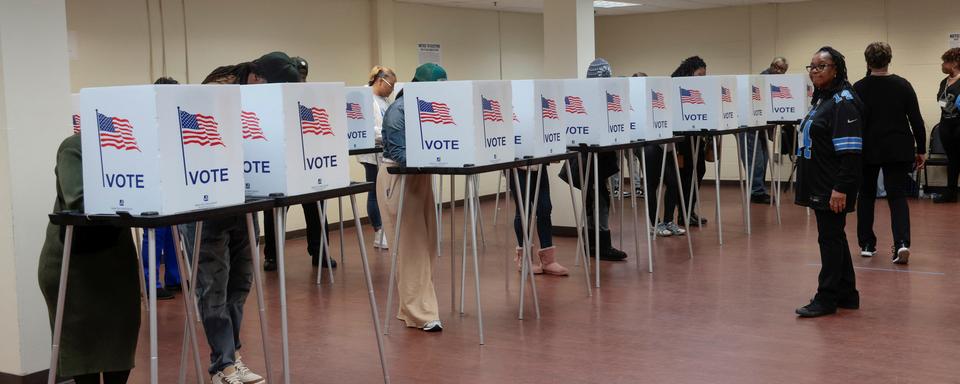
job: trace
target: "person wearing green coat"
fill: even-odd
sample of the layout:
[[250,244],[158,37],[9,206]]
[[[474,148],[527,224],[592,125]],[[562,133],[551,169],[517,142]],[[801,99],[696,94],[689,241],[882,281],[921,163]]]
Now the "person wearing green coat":
[[[58,368],[59,377],[73,377],[77,384],[101,383],[101,374],[104,384],[125,383],[134,364],[140,324],[140,306],[139,269],[134,242],[129,229],[113,227],[75,227],[64,309]],[[55,169],[57,194],[53,212],[68,211],[84,212],[83,193],[81,139],[79,134],[74,134],[63,141],[58,150]],[[40,255],[38,272],[39,284],[47,305],[52,328],[55,317],[64,245],[65,228],[48,223],[45,241]]]

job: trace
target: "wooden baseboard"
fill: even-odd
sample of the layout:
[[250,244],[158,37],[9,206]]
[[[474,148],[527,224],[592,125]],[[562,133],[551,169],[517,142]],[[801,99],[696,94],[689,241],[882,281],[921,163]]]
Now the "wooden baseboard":
[[[0,384],[44,384],[47,380],[48,370],[42,370],[44,371],[37,372],[24,376],[17,375],[0,372]],[[66,379],[58,378],[57,383],[73,383],[72,379]]]

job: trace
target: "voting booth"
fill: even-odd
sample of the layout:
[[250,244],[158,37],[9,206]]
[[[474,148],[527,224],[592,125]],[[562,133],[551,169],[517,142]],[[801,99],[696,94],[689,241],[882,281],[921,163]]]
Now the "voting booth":
[[735,129],[739,127],[737,107],[737,81],[736,76],[719,76],[721,85],[721,106],[722,112],[721,125],[720,129],[726,130]]
[[740,75],[736,77],[737,81],[737,93],[736,98],[738,117],[738,126],[743,127],[754,127],[766,125],[768,120],[767,117],[765,101],[768,96],[763,90],[766,84],[763,76],[759,75]]
[[528,156],[535,157],[542,157],[566,152],[566,143],[563,125],[560,120],[561,96],[562,82],[555,80],[516,80],[511,82],[514,112],[513,120],[516,157],[521,158]]
[[407,167],[461,167],[467,165],[479,166],[511,161],[515,158],[511,83],[505,81],[449,81],[445,82],[413,82],[405,84],[404,95]]
[[375,148],[376,144],[375,117],[373,107],[373,95],[371,87],[347,87],[345,91],[346,93],[346,118],[348,129],[347,137],[350,150]]
[[160,85],[84,88],[81,92],[81,110],[83,158],[84,204],[86,214],[112,214],[117,212],[169,214],[243,203],[243,152],[240,128],[240,86]]
[[267,196],[273,193],[281,193],[288,196],[300,195],[349,185],[348,126],[345,110],[345,89],[342,83],[284,83],[274,84],[247,85],[241,88],[242,110],[240,114],[243,133],[245,191],[247,196]]
[[80,133],[81,129],[80,108],[80,94],[71,94],[71,122],[72,134],[76,134]]
[[632,77],[628,79],[630,88],[630,132],[633,140],[656,140],[673,136],[671,120],[673,120],[672,111],[675,101],[672,91],[672,80],[668,77]]
[[694,77],[682,77],[672,78],[676,106],[673,110],[675,132],[710,130],[716,130],[723,129],[724,125],[722,98],[721,91],[721,78],[716,76],[698,76]]
[[808,75],[802,74],[785,74],[783,75],[763,75],[766,82],[764,90],[766,94],[765,101],[768,121],[799,121],[806,117],[809,107],[813,88]]
[[631,141],[629,129],[630,116],[629,83],[627,78],[595,78],[591,79],[580,79],[564,80],[562,104],[561,120],[565,128],[567,146],[583,144],[604,146],[627,143]]

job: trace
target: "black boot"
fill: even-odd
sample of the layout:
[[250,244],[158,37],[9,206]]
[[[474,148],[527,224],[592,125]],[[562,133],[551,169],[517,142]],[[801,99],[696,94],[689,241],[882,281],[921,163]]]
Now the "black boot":
[[277,262],[275,258],[266,257],[264,258],[263,267],[264,271],[276,271],[277,269]]
[[600,260],[613,261],[621,261],[627,258],[627,254],[617,249],[612,246],[611,231],[600,231]]

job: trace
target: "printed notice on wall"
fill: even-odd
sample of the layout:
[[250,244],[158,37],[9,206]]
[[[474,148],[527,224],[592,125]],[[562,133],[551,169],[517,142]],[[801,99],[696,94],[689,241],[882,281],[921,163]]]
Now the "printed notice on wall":
[[441,64],[441,45],[438,43],[417,43],[418,49],[419,64],[421,65],[426,63],[430,63]]
[[953,33],[949,33],[948,36],[948,47],[951,48],[960,48],[960,32],[955,32]]

